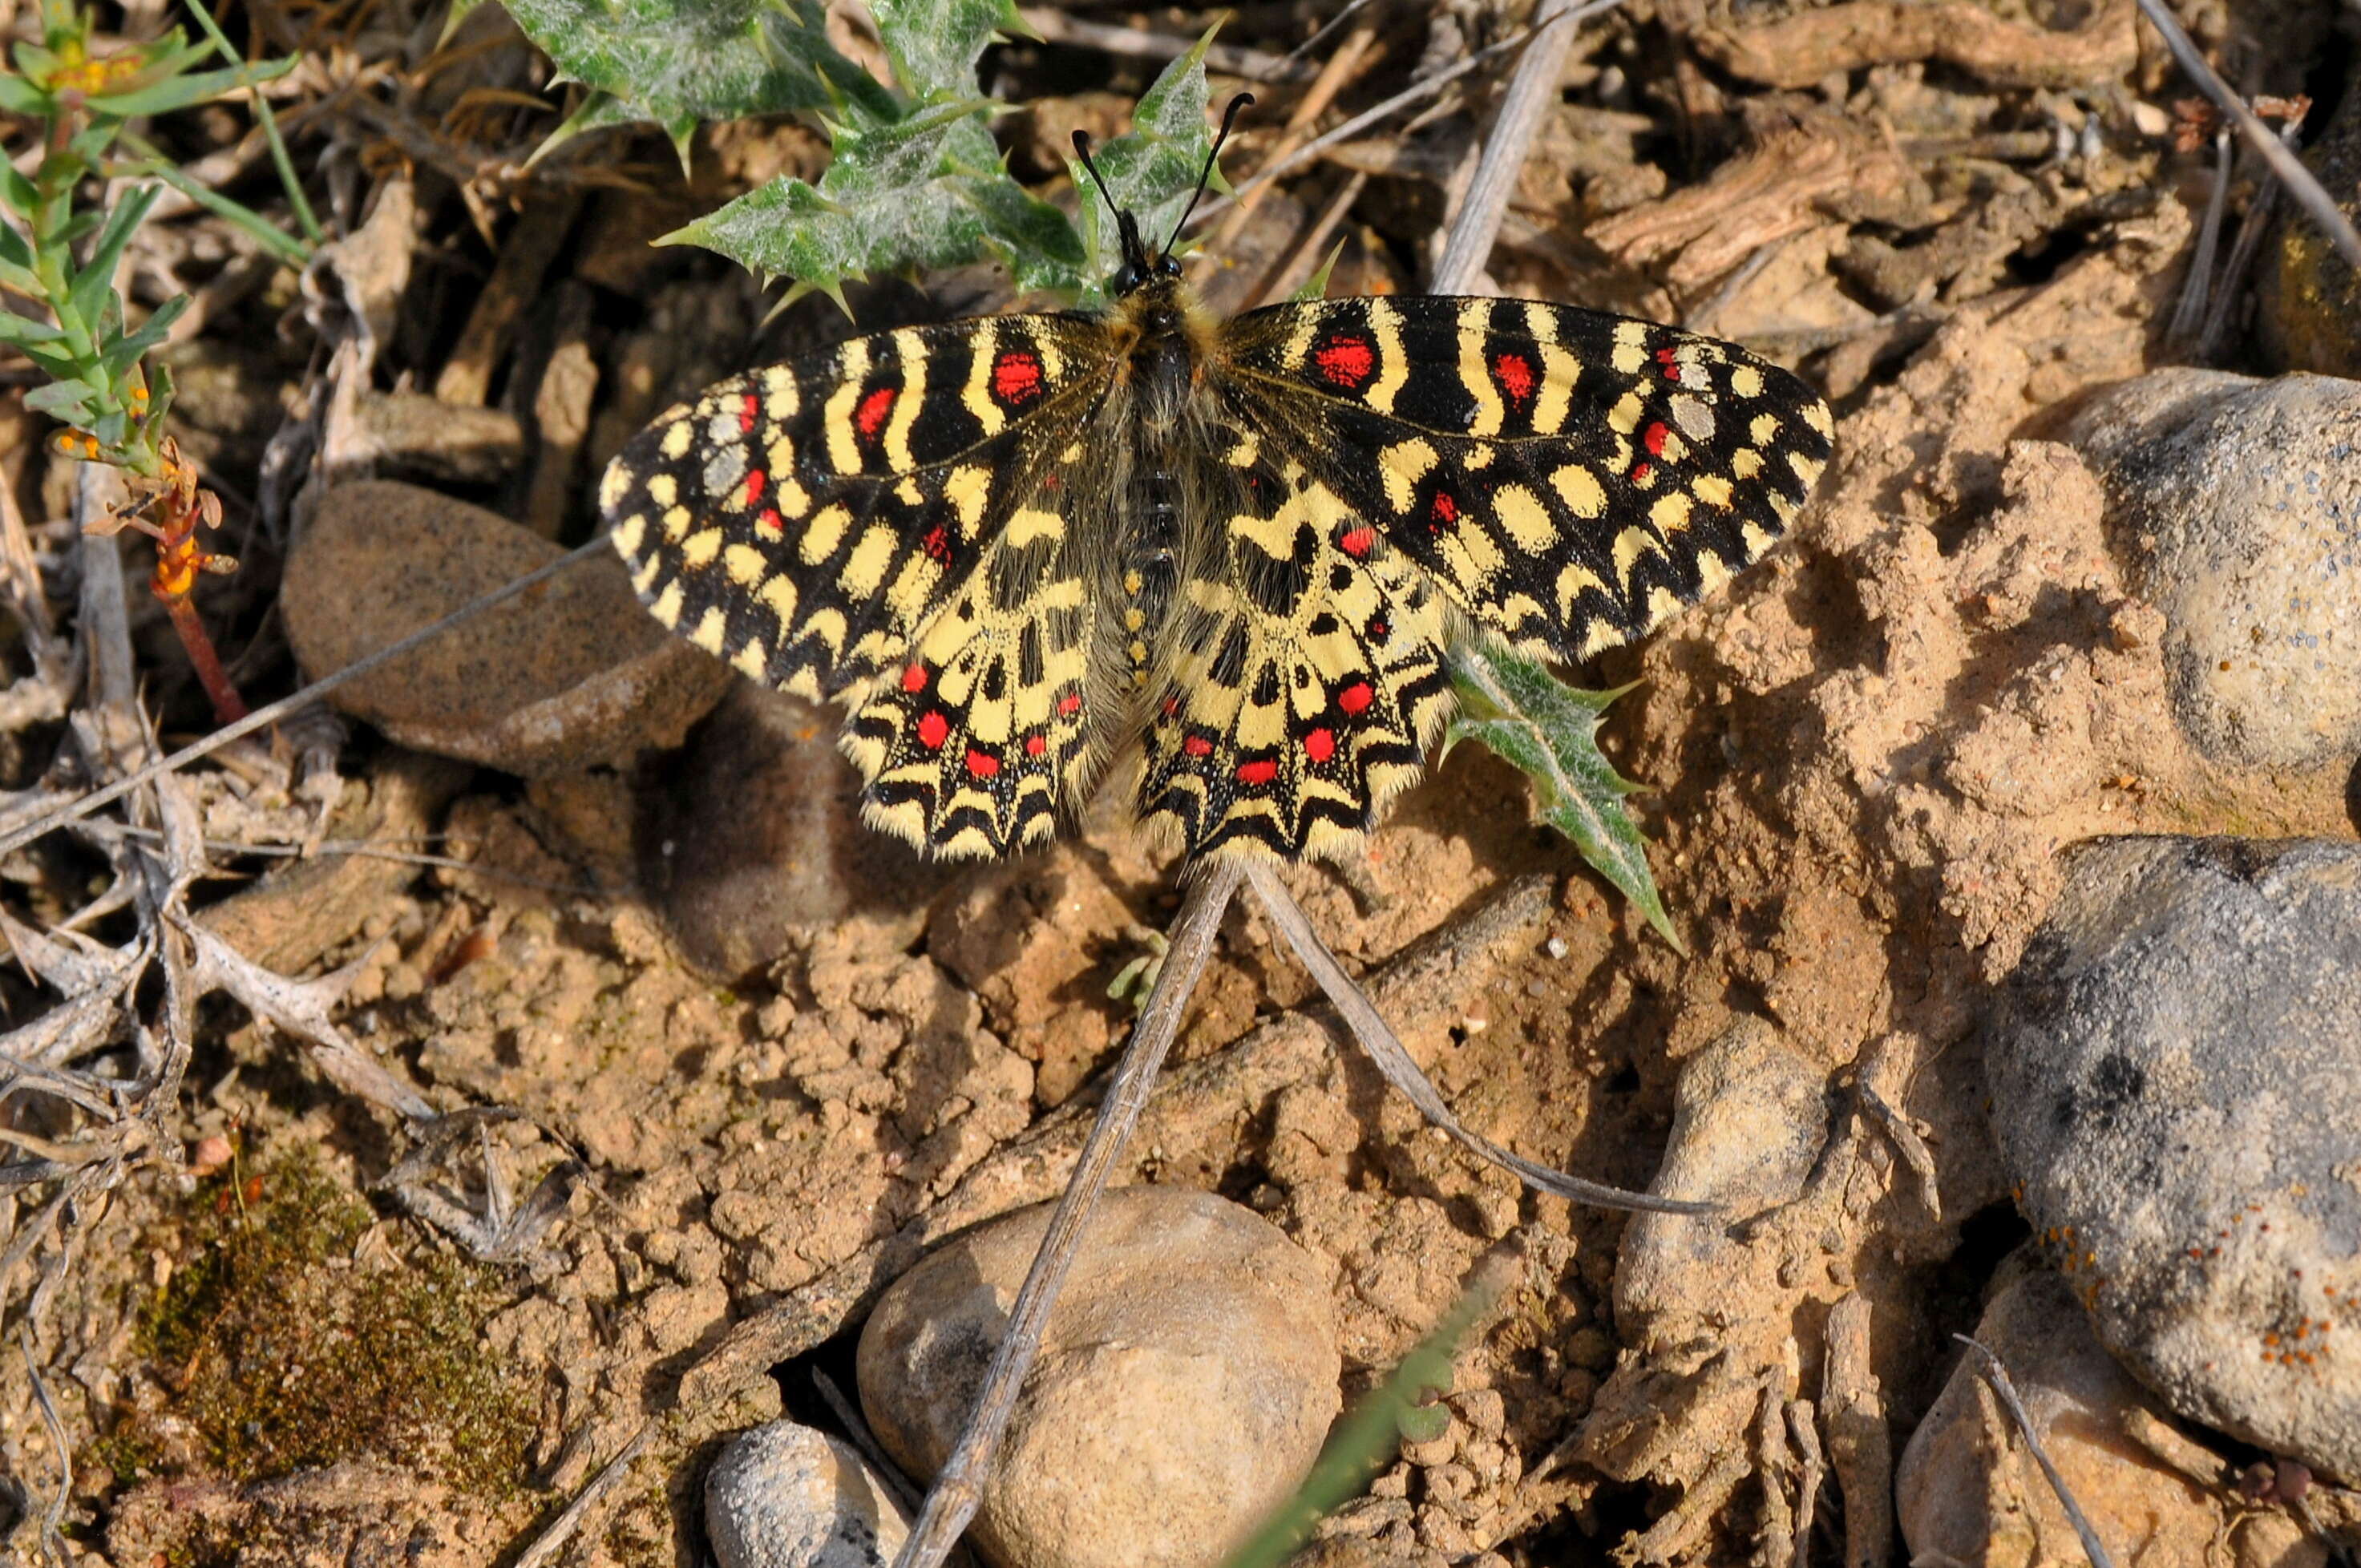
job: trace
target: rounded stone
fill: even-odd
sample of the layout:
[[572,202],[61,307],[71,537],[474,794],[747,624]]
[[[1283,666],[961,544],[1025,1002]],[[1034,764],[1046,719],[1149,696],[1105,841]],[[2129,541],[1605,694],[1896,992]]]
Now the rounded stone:
[[2100,839],[2073,852],[2062,890],[2005,987],[1985,1048],[1994,1138],[2029,1219],[2085,1303],[2099,1340],[2176,1412],[2349,1481],[2361,1479],[2361,845],[2329,841],[2168,838]]
[[[996,1460],[972,1536],[998,1568],[1209,1568],[1302,1481],[1340,1408],[1338,1332],[1324,1270],[1299,1246],[1250,1211],[1207,1192],[1136,1186],[1106,1193],[1093,1217]],[[930,1255],[888,1290],[861,1336],[857,1369],[863,1409],[882,1444],[913,1475],[932,1476],[955,1442],[1053,1207],[1043,1203],[975,1228]]]
[[[734,678],[725,665],[670,634],[638,605],[620,559],[602,554],[444,633],[396,662],[334,690],[328,701],[409,747],[533,777],[629,762],[643,750],[672,746]],[[562,555],[558,547],[500,515],[417,486],[371,479],[332,488],[289,558],[280,598],[290,640],[305,672],[314,678],[336,672]]]
[[732,1439],[708,1474],[706,1486],[707,1529],[720,1568],[883,1568],[898,1552],[907,1537],[907,1521],[895,1499],[849,1444],[816,1430],[781,1420],[744,1431]]
[[2156,372],[2121,386],[2083,409],[2067,433],[2104,480],[2111,529],[2140,565],[2137,587],[2167,620],[2162,643],[2169,696],[2179,725],[2204,755],[2229,765],[2307,770],[2361,757],[2361,382],[2301,373],[2268,380],[2183,367]]

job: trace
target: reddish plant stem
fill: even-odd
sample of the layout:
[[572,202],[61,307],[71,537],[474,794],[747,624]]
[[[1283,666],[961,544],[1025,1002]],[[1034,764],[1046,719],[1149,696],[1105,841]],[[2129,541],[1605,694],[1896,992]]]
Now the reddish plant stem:
[[230,724],[245,718],[249,711],[226,673],[191,599],[186,596],[160,595],[197,676],[212,703],[218,724]]

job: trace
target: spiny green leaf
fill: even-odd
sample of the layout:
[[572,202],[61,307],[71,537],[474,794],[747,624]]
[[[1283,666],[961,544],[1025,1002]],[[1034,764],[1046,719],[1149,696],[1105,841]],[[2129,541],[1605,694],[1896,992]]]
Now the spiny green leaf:
[[736,118],[753,115],[834,108],[884,121],[900,116],[892,94],[826,40],[824,9],[813,0],[505,0],[519,27],[571,78],[631,104],[643,118],[671,127],[684,120]]
[[1647,861],[1644,840],[1621,798],[1642,787],[1620,776],[1596,745],[1596,732],[1606,708],[1628,688],[1589,693],[1561,683],[1543,666],[1496,644],[1479,649],[1461,644],[1451,652],[1450,672],[1462,708],[1446,733],[1446,747],[1463,738],[1477,740],[1529,775],[1542,817],[1570,838],[1587,861],[1632,900],[1661,936],[1677,950],[1686,952],[1663,906]]
[[1298,302],[1315,302],[1324,299],[1331,282],[1334,268],[1340,258],[1345,242],[1339,238],[1334,245],[1320,268],[1293,292],[1291,299]]
[[1024,192],[1007,175],[976,104],[950,104],[894,126],[862,130],[839,127],[837,157],[817,187],[785,176],[664,238],[713,249],[762,274],[787,276],[810,288],[831,289],[842,280],[909,266],[942,267],[964,264],[989,251],[1006,260],[1023,288],[1071,288],[1082,250],[1060,213]]
[[901,89],[915,100],[973,96],[978,90],[977,63],[996,30],[1025,31],[1011,0],[871,0],[870,8]]

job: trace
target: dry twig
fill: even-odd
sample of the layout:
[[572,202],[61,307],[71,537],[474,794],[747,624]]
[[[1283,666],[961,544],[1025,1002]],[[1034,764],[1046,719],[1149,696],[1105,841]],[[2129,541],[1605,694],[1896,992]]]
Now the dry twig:
[[2361,235],[2321,183],[2204,59],[2163,0],[2136,0],[2140,12],[2160,34],[2181,70],[2232,122],[2241,137],[2317,224],[2348,264],[2361,269]]

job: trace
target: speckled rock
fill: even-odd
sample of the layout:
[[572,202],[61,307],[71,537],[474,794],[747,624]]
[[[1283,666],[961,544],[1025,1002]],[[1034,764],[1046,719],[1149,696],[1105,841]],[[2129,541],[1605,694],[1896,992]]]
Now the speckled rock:
[[644,789],[648,803],[636,850],[642,884],[662,912],[669,932],[697,963],[717,974],[734,977],[774,959],[794,933],[858,919],[875,924],[879,946],[900,949],[916,938],[935,893],[966,872],[962,866],[927,862],[899,839],[869,829],[861,819],[860,777],[836,747],[841,720],[835,710],[740,681],[677,755],[664,759]]
[[[620,560],[599,556],[573,566],[542,586],[438,637],[401,661],[335,689],[328,700],[411,748],[533,777],[629,761],[644,750],[672,746],[734,678],[723,664],[674,637],[639,608]],[[497,514],[414,485],[364,480],[331,489],[288,561],[280,600],[291,641],[306,674],[316,678],[342,668],[559,556],[560,549]]]
[[2127,838],[2095,841],[2072,854],[2066,884],[2008,982],[1985,1045],[1994,1135],[2026,1212],[2086,1303],[2099,1339],[2178,1413],[2349,1480],[2361,1478],[2361,846],[2330,841]]
[[907,1538],[907,1521],[895,1499],[849,1444],[813,1429],[781,1420],[743,1432],[732,1440],[708,1473],[706,1486],[707,1528],[720,1568],[884,1568]]
[[[1207,1192],[1137,1186],[1106,1193],[1057,1305],[972,1535],[999,1568],[1208,1568],[1307,1474],[1340,1404],[1338,1330],[1323,1270],[1301,1248],[1253,1212]],[[914,1475],[931,1475],[950,1450],[1049,1216],[1043,1203],[956,1237],[895,1284],[863,1330],[857,1360],[862,1407],[882,1444]]]
[[[2118,1563],[2149,1565],[2207,1563],[2210,1547],[2226,1530],[2226,1494],[2206,1491],[2127,1435],[2125,1420],[2163,1414],[2097,1343],[2069,1284],[2046,1271],[2018,1277],[1990,1301],[1974,1336],[1998,1356],[2043,1435],[2043,1445]],[[1960,1357],[1939,1398],[1912,1434],[1895,1474],[1895,1501],[1909,1560],[2032,1568],[2081,1568],[2087,1560],[2070,1521],[2021,1437],[1966,1358]]]
[[2139,560],[2136,587],[2163,613],[2168,689],[2178,722],[2198,750],[2214,761],[2236,766],[2306,770],[2361,757],[2361,382],[2301,374],[2263,381],[2217,371],[2175,368],[2136,378],[2095,400],[2076,417],[2067,434],[2100,472],[2109,495],[2108,523],[2121,548]]

